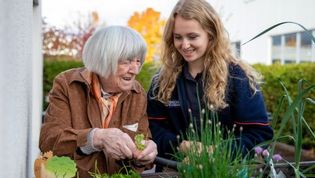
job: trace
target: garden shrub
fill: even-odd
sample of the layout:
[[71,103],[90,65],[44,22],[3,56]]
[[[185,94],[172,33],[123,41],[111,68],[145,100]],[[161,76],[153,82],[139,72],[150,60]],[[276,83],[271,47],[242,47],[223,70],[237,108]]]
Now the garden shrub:
[[71,68],[74,68],[83,66],[83,64],[81,61],[75,60],[55,60],[52,59],[48,60],[44,60],[43,80],[43,106],[44,110],[46,109],[48,105],[46,97],[47,97],[48,93],[52,87],[54,78],[61,72]]
[[[263,93],[265,100],[267,109],[269,113],[274,113],[278,107],[280,97],[285,94],[285,93],[280,83],[281,80],[287,89],[291,97],[296,97],[298,89],[298,85],[297,84],[299,79],[307,80],[311,84],[315,84],[315,63],[304,63],[302,64],[290,64],[284,65],[276,64],[267,66],[265,65],[254,65],[255,68],[263,75],[264,81],[261,85],[261,89]],[[304,118],[311,127],[311,128],[315,128],[315,108],[312,104],[306,103],[304,114]],[[303,143],[304,148],[308,148],[315,147],[315,141],[310,136],[306,134],[303,138],[304,138]],[[309,98],[315,98],[315,92],[312,92]],[[274,129],[278,130],[278,126]],[[285,133],[289,133],[288,129]],[[278,123],[281,121],[279,119]]]

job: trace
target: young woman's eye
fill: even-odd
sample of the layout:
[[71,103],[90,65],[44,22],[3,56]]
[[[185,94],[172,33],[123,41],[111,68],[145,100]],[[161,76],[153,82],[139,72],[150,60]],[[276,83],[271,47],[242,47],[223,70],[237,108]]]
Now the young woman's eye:
[[181,36],[174,35],[174,39],[176,40],[180,40],[181,38]]
[[197,38],[199,36],[189,36],[189,39],[193,40]]

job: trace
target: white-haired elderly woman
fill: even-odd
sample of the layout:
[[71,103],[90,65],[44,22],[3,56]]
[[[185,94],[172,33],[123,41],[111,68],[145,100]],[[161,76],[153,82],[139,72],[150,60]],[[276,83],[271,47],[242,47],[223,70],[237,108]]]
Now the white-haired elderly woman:
[[[121,26],[110,26],[97,31],[92,35],[84,46],[83,55],[83,59],[84,67],[80,68],[71,69],[61,73],[55,79],[52,89],[49,94],[49,105],[46,112],[45,119],[41,129],[39,146],[42,152],[53,151],[54,155],[71,157],[76,162],[80,177],[90,177],[88,172],[94,172],[98,170],[102,173],[112,174],[118,172],[124,166],[131,167],[138,171],[142,170],[153,162],[157,154],[156,144],[151,140],[151,134],[148,127],[148,121],[146,111],[147,104],[145,91],[142,87],[135,79],[140,70],[145,58],[146,50],[146,45],[144,39],[137,32],[130,28]],[[134,138],[136,134],[144,134],[145,138],[145,147],[143,151],[139,151],[135,145]]]

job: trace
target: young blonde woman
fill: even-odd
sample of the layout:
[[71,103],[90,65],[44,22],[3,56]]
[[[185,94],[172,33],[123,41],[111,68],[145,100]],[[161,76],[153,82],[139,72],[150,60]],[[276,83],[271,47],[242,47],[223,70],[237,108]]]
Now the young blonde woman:
[[190,115],[192,115],[194,126],[198,129],[200,126],[200,110],[205,109],[214,110],[218,112],[220,122],[224,128],[231,129],[236,126],[236,130],[242,130],[242,134],[235,132],[236,136],[244,154],[251,150],[257,144],[273,138],[273,131],[268,123],[267,115],[262,94],[258,87],[259,75],[248,65],[238,60],[233,55],[230,49],[230,43],[227,37],[222,23],[218,15],[210,4],[203,0],[181,0],[175,6],[168,20],[164,31],[163,40],[163,49],[161,58],[162,66],[157,75],[153,78],[150,90],[148,93],[148,106],[147,110],[151,132],[152,132],[153,140],[157,143],[159,156],[166,157],[179,145],[177,136],[185,132],[191,122]]

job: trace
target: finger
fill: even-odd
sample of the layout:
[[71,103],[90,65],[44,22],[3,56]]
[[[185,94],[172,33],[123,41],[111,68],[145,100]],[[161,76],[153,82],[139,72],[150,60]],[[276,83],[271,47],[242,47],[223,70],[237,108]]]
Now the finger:
[[126,133],[125,132],[122,136],[122,138],[124,142],[129,149],[130,150],[133,152],[136,150],[136,146],[130,136]]
[[133,152],[133,157],[137,159],[141,153],[141,151],[137,149],[135,150],[137,151]]
[[157,149],[156,144],[151,140],[149,140],[145,142],[146,146],[145,148],[136,158],[140,160],[143,159],[147,159],[144,157],[148,157],[149,154],[150,156],[153,152],[153,156],[156,152],[157,154]]
[[120,160],[121,158],[121,156],[117,153],[112,153],[110,154],[112,158],[116,160]]
[[122,156],[123,154],[125,158],[130,158],[131,159],[133,155],[133,152],[126,146],[128,145],[123,144],[120,148],[120,150],[122,154]]
[[143,159],[138,160],[138,162],[144,165],[146,164],[153,163],[155,158],[157,154],[157,152],[153,152],[149,154],[142,158]]
[[189,142],[185,140],[181,142],[179,146],[179,151],[183,152],[184,153],[188,152],[189,148]]
[[115,143],[111,144],[113,145],[106,145],[104,150],[106,151],[104,152],[113,158],[116,159],[120,159],[121,155],[122,155],[120,149],[118,148],[120,148],[119,144]]

